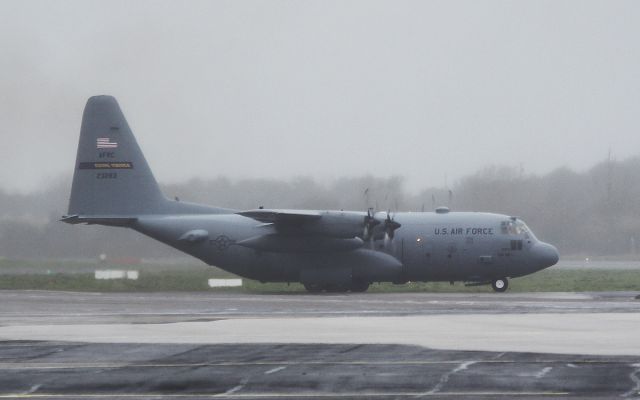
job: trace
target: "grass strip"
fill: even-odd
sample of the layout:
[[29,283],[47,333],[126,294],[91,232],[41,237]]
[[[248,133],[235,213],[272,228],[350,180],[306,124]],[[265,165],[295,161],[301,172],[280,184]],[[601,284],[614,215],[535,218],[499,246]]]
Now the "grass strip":
[[[96,280],[93,273],[14,274],[0,275],[0,289],[31,290],[94,291],[98,292],[153,291],[220,291],[269,293],[304,292],[303,285],[296,283],[263,283],[244,279],[242,288],[209,288],[207,282],[211,278],[228,278],[234,276],[221,274],[217,270],[195,269],[196,270],[154,271],[141,271],[138,280],[119,279],[115,280]],[[529,276],[514,279],[510,281],[509,292],[571,292],[594,291],[640,291],[640,272],[631,270],[560,270],[548,269]],[[390,283],[372,284],[369,292],[465,292],[474,293],[491,291],[490,286],[466,287],[459,282],[452,286],[446,282],[413,282],[403,285],[395,285]]]

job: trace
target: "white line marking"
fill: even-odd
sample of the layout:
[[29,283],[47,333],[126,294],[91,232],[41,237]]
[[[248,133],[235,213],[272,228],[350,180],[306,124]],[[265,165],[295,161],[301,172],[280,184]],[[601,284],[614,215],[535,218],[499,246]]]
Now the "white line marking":
[[438,393],[439,394],[441,390],[448,381],[451,375],[467,369],[470,366],[478,362],[476,361],[467,361],[458,365],[457,367],[443,375],[440,380],[430,391],[425,393],[430,395]]
[[500,353],[494,357],[494,359],[498,359],[505,355],[506,353],[504,352],[502,352]]
[[243,378],[240,382],[240,384],[230,389],[222,394],[223,396],[226,395],[231,395],[243,389],[247,383],[249,379],[250,378]]
[[36,384],[31,387],[29,391],[28,391],[23,394],[27,395],[31,394],[37,391],[42,385],[43,384]]
[[464,363],[463,363],[460,365],[455,369],[451,372],[454,374],[463,370],[465,370],[471,365],[475,364],[478,361],[468,361]]
[[222,394],[223,396],[228,395],[230,395],[240,390],[245,386],[243,385],[238,385],[227,391]]
[[630,366],[635,368],[635,369],[629,376],[632,382],[636,385],[627,392],[622,395],[622,397],[628,397],[635,396],[640,394],[640,363],[636,364],[633,364]]
[[536,378],[538,379],[542,378],[548,374],[553,368],[554,367],[546,367],[544,368],[536,374],[535,375]]
[[281,367],[274,368],[269,370],[264,373],[265,375],[269,375],[278,372],[287,368],[287,366],[279,366]]

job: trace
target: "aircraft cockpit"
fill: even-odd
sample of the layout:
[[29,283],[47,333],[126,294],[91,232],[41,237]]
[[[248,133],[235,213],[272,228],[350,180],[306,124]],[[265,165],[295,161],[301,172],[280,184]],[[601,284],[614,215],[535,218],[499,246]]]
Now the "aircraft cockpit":
[[501,224],[502,233],[514,236],[518,236],[523,237],[528,240],[537,240],[535,236],[525,223],[520,219],[516,217],[512,217],[507,221],[503,221]]

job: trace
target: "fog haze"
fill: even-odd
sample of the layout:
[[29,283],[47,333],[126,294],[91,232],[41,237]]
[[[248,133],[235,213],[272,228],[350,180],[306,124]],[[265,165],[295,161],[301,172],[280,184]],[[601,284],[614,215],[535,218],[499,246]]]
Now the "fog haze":
[[321,180],[370,174],[377,177],[402,176],[409,192],[452,182],[491,164],[521,168],[528,173],[545,174],[563,165],[581,171],[606,158],[610,150],[620,160],[640,153],[639,115],[640,93],[640,3],[632,1],[388,1],[223,2],[113,1],[3,1],[0,5],[0,188],[26,193],[72,172],[82,112],[87,97],[97,94],[116,95],[158,180],[167,184],[197,177],[289,179],[301,175]]

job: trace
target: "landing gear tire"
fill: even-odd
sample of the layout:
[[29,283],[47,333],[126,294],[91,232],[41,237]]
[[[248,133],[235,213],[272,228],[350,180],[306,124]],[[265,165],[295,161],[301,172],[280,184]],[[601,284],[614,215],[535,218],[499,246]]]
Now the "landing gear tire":
[[350,291],[354,293],[360,293],[368,291],[369,283],[365,281],[355,281],[353,282],[352,282],[350,287]]
[[310,293],[319,293],[324,289],[322,285],[318,284],[310,283],[305,283],[303,284],[306,290]]
[[501,293],[506,291],[508,287],[508,279],[506,278],[497,278],[492,281],[492,287],[495,292],[499,292]]

